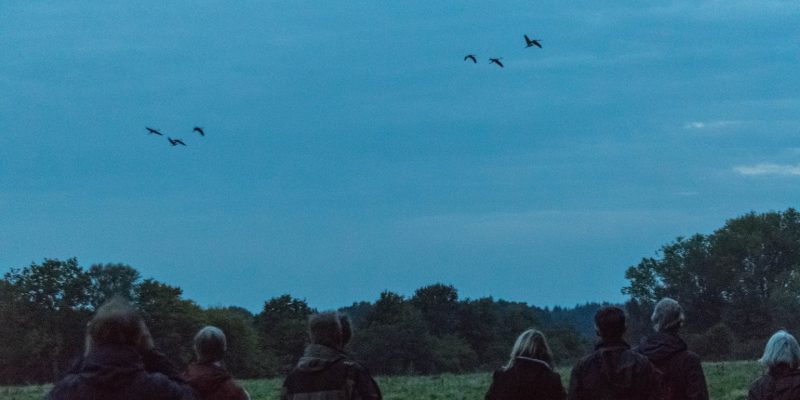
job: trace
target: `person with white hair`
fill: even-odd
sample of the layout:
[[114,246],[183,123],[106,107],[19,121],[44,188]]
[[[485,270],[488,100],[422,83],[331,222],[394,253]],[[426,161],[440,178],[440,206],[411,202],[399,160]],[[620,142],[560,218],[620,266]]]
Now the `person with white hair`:
[[791,400],[800,399],[800,350],[800,346],[794,336],[783,330],[778,330],[767,342],[763,355],[759,361],[767,368],[767,372],[754,382],[749,389],[748,400]]
[[678,334],[685,321],[685,316],[682,308],[676,300],[669,298],[663,298],[655,306],[651,319],[655,332],[642,338],[636,351],[646,356],[659,372],[659,384],[661,392],[661,398],[671,400],[708,400],[709,397],[705,378],[700,359],[696,353],[689,351],[687,345]]
[[562,400],[566,398],[566,393],[559,374],[553,370],[551,350],[543,333],[535,329],[528,329],[519,335],[512,349],[510,358],[507,364],[494,372],[491,385],[485,396],[485,400]]
[[227,340],[223,330],[213,326],[206,326],[197,333],[194,339],[194,346],[196,361],[190,364],[185,374],[185,378],[190,387],[195,391],[198,400],[250,400],[249,395],[233,378],[224,366],[222,361],[227,349]]

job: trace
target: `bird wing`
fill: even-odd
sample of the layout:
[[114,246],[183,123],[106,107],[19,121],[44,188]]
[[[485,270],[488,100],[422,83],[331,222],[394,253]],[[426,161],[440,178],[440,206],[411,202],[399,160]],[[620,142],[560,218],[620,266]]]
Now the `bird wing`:
[[534,40],[536,41],[533,41],[533,44],[540,48],[542,48],[542,46],[538,40]]
[[526,35],[528,34],[524,34],[524,36],[526,43],[530,44],[531,42],[530,38]]
[[498,60],[496,60],[496,62],[501,68],[505,66]]

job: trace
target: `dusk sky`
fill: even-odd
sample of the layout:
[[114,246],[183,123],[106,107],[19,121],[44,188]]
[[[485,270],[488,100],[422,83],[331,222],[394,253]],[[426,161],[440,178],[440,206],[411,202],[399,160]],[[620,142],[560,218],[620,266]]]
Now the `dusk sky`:
[[[122,262],[137,268],[143,275],[183,288],[185,296],[204,306],[240,305],[257,312],[267,298],[288,293],[324,310],[376,298],[384,289],[410,296],[417,287],[438,282],[455,285],[463,299],[489,296],[547,306],[599,301],[623,301],[624,271],[678,236],[712,232],[727,220],[750,211],[785,210],[800,198],[800,2],[793,1],[505,1],[340,1],[210,1],[128,2],[4,0],[0,2],[0,272],[50,258],[77,257],[81,265]],[[145,125],[186,141],[187,147],[171,147],[166,138],[146,134]],[[525,48],[524,34],[541,40],[543,48]],[[504,69],[488,64],[488,57],[503,57]],[[477,65],[462,59],[470,52],[479,56]],[[205,128],[205,138],[191,131],[195,125]]]

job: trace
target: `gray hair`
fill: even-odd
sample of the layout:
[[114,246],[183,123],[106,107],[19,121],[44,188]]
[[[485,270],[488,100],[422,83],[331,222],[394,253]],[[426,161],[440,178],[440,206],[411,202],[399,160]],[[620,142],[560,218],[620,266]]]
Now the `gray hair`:
[[513,367],[517,358],[522,357],[537,359],[552,367],[552,354],[546,339],[543,333],[535,329],[528,329],[519,335],[512,349],[509,360],[504,368],[509,369]]
[[780,364],[785,364],[794,369],[800,367],[800,346],[794,336],[783,330],[779,330],[769,339],[765,347],[764,353],[759,362],[767,367],[772,368]]
[[667,297],[665,297],[656,304],[651,319],[654,330],[658,332],[664,332],[677,331],[683,324],[685,317],[683,310],[679,303],[675,300]]
[[206,326],[199,331],[194,338],[194,348],[198,361],[202,362],[207,361],[221,361],[227,348],[226,336],[222,330],[213,326]]

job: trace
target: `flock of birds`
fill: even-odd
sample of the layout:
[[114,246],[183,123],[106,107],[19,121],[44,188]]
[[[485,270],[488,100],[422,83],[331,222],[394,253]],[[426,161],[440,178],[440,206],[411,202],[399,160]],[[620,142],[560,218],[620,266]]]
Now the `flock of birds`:
[[[168,141],[173,147],[179,145],[186,146],[185,142],[181,139],[174,139],[170,137],[167,137]],[[145,127],[149,134],[161,136],[165,135],[157,129],[152,128],[148,127]],[[200,136],[205,136],[205,132],[204,132],[203,128],[195,126],[192,132],[196,132],[200,134]]]
[[[529,48],[535,46],[542,49],[541,39],[530,39],[527,34],[524,34],[524,38],[526,43],[526,48]],[[489,58],[489,63],[498,65],[501,69],[504,67],[503,63],[499,60],[502,60],[502,56],[497,58]],[[464,57],[464,61],[472,60],[472,62],[477,64],[477,57],[473,54],[469,54]]]
[[[541,39],[531,39],[526,33],[524,37],[527,49],[528,48],[535,46],[542,49]],[[178,138],[174,139],[170,137],[166,137],[172,146],[186,146],[186,143],[182,139]],[[503,57],[498,57],[496,58],[489,58],[489,63],[498,65],[501,69],[505,66],[501,61]],[[145,127],[149,134],[160,136],[164,136],[164,134],[157,129],[149,127]],[[478,62],[476,54],[469,54],[464,57],[464,62],[469,60],[476,64]],[[191,132],[196,132],[201,136],[206,136],[203,128],[195,126]]]

